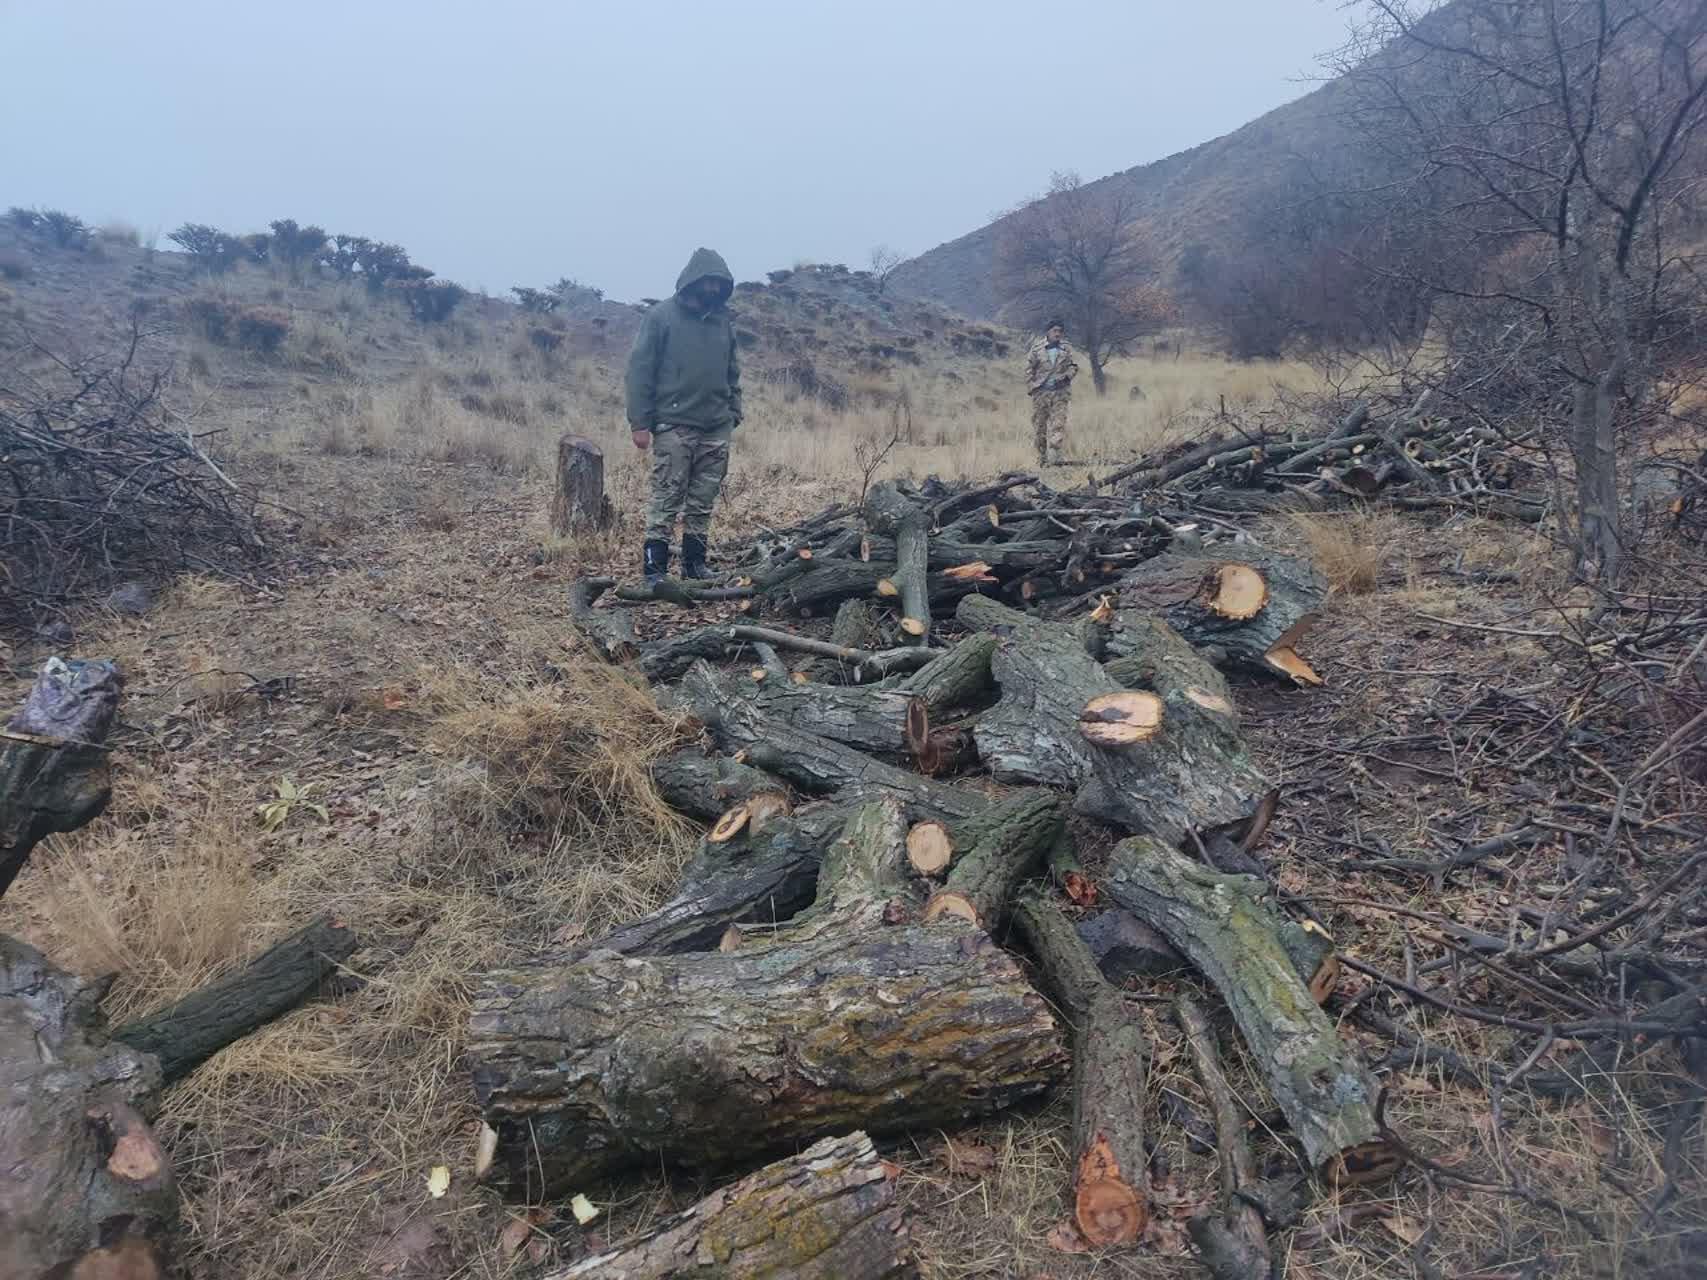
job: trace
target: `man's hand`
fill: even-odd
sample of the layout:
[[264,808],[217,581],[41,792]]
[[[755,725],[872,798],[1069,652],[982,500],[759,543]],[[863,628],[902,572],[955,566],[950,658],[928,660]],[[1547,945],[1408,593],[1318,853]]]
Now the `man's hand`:
[[636,429],[631,431],[631,438],[634,445],[637,449],[644,451],[650,448],[652,440],[652,431],[645,429]]

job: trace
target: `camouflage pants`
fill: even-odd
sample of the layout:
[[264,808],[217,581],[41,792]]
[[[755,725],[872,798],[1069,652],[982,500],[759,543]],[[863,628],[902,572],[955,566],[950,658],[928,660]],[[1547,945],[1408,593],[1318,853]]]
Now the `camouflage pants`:
[[707,537],[714,505],[727,471],[731,429],[701,431],[692,428],[661,426],[654,431],[652,445],[651,499],[649,504],[645,536],[647,540],[671,541],[678,514],[683,518],[684,536]]
[[1038,391],[1033,397],[1033,415],[1034,440],[1040,464],[1058,460],[1061,456],[1064,447],[1070,392],[1063,389]]

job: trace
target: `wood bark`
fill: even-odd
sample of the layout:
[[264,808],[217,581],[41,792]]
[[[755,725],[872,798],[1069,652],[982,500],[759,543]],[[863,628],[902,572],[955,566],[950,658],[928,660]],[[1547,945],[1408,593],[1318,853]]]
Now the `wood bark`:
[[868,649],[874,647],[879,641],[878,632],[872,618],[870,605],[863,599],[844,600],[837,610],[830,634],[830,643],[845,648]]
[[649,643],[640,652],[638,665],[642,674],[654,684],[678,678],[696,662],[702,660],[721,661],[737,642],[733,627],[717,625],[699,628]]
[[1104,977],[1119,986],[1134,978],[1153,978],[1175,974],[1188,967],[1188,962],[1160,933],[1125,910],[1116,906],[1080,921],[1076,928]]
[[240,969],[198,989],[163,1010],[114,1030],[112,1038],[158,1057],[166,1084],[179,1080],[219,1050],[292,1009],[314,995],[358,945],[357,937],[339,920],[324,916],[276,943]]
[[178,1214],[178,1197],[172,1170],[144,1117],[155,1108],[161,1086],[160,1065],[152,1056],[104,1035],[98,1006],[107,984],[89,984],[59,969],[28,944],[0,935],[0,1170],[0,1276],[50,1280],[71,1276],[121,1276],[129,1280],[158,1280],[165,1276]]
[[610,504],[604,492],[604,456],[601,448],[591,440],[577,435],[566,435],[560,438],[558,445],[555,488],[550,513],[551,530],[554,534],[562,536],[605,528],[610,522],[612,514]]
[[1005,922],[1012,897],[1019,884],[1035,872],[1063,826],[1060,798],[1047,791],[1026,791],[1004,799],[986,813],[960,825],[951,835],[959,852],[943,888],[932,895],[925,908],[926,921],[952,914],[992,933]]
[[795,685],[767,681],[751,689],[748,695],[760,713],[782,723],[867,752],[893,756],[915,757],[924,748],[929,730],[929,716],[923,699],[901,690],[867,686]]
[[784,612],[802,616],[830,615],[841,602],[849,599],[867,599],[877,597],[879,583],[894,578],[896,567],[894,560],[877,561],[814,559],[808,570],[767,591],[765,598]]
[[[1121,578],[1117,590],[1120,605],[1162,617],[1191,645],[1225,654],[1224,666],[1264,672],[1306,682],[1321,683],[1306,664],[1301,671],[1295,664],[1297,642],[1315,620],[1326,593],[1326,584],[1316,570],[1305,561],[1240,547],[1236,555],[1220,556],[1167,553],[1141,563]],[[1266,600],[1250,617],[1228,617],[1220,600],[1225,574],[1238,565],[1257,571],[1266,587]]]
[[606,661],[620,664],[634,659],[640,650],[632,616],[628,611],[620,609],[595,609],[595,601],[615,583],[613,578],[584,578],[572,584],[567,595],[571,620],[577,630]]
[[752,700],[735,691],[709,664],[697,663],[678,686],[687,708],[707,727],[718,747],[810,794],[823,796],[846,790],[894,795],[901,800],[911,821],[935,818],[953,821],[971,818],[989,806],[987,800],[970,790],[937,783],[820,736],[797,729],[764,715]]
[[1312,1167],[1335,1180],[1374,1181],[1395,1172],[1399,1159],[1381,1138],[1373,1111],[1379,1088],[1351,1047],[1344,1044],[1298,975],[1280,940],[1282,917],[1260,897],[1264,885],[1251,877],[1225,875],[1193,861],[1159,841],[1141,837],[1123,841],[1115,850],[1102,888],[1108,897],[1163,934],[1219,990]]
[[673,808],[701,821],[710,822],[735,805],[757,794],[777,790],[781,784],[772,775],[722,756],[709,754],[697,748],[686,748],[661,757],[653,763],[650,775],[661,798]]
[[975,707],[986,701],[994,688],[989,665],[997,642],[994,634],[978,633],[963,638],[934,661],[905,680],[899,688],[923,699],[928,713],[934,718],[944,715],[951,710]]
[[1100,1248],[1134,1244],[1141,1236],[1149,1219],[1143,1115],[1146,1044],[1142,1029],[1115,988],[1105,980],[1084,941],[1058,905],[1038,894],[1025,894],[1014,907],[1014,924],[1040,965],[1048,989],[1073,1026],[1073,1093],[1074,1221],[1087,1241]]
[[846,936],[836,931],[807,942],[684,956],[624,957],[598,951],[578,964],[491,973],[475,997],[468,1050],[476,1092],[487,1122],[499,1133],[495,1173],[516,1195],[556,1194],[624,1168],[664,1164],[706,1169],[768,1157],[830,1134],[861,1128],[877,1134],[952,1126],[1035,1095],[1059,1079],[1066,1060],[1046,1007],[1005,952],[977,931],[935,924],[898,926]]
[[1239,1105],[1223,1071],[1212,1028],[1201,1008],[1184,994],[1176,999],[1176,1017],[1186,1037],[1214,1122],[1220,1179],[1216,1207],[1193,1216],[1187,1228],[1214,1280],[1259,1280],[1270,1275],[1271,1259],[1261,1211],[1240,1199],[1240,1192],[1256,1182],[1255,1167],[1245,1129],[1246,1113]]
[[1268,787],[1239,742],[1196,714],[1164,713],[1159,728],[1146,739],[1121,746],[1093,745],[1081,730],[1081,716],[1093,699],[1124,691],[1084,650],[1083,642],[1071,627],[1039,621],[981,597],[969,597],[960,604],[959,620],[971,629],[995,631],[999,637],[991,665],[1002,699],[978,720],[974,733],[980,757],[998,780],[1075,788],[1078,812],[1178,844],[1188,832],[1209,830],[1247,821]]
[[895,482],[882,482],[868,490],[864,506],[865,520],[871,530],[894,537],[896,545],[896,564],[894,581],[900,592],[903,643],[925,644],[928,640],[931,624],[931,606],[928,580],[929,540],[929,516],[925,509],[901,492]]
[[728,1280],[905,1280],[918,1274],[905,1218],[896,1202],[895,1183],[865,1132],[829,1137],[718,1190],[685,1211],[667,1218],[639,1239],[550,1273],[545,1280],[681,1280],[696,1275]]

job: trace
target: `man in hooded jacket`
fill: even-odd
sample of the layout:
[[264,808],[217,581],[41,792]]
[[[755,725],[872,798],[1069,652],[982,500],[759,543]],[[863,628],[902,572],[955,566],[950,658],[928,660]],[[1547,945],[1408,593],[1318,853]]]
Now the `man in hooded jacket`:
[[735,282],[724,260],[714,250],[699,248],[679,276],[674,295],[648,310],[631,351],[626,378],[627,414],[636,448],[653,450],[651,493],[643,552],[643,572],[655,584],[669,573],[670,541],[678,515],[683,518],[682,571],[686,578],[705,578],[708,531],[713,508],[727,470],[730,436],[742,417],[742,397],[733,329],[726,307]]

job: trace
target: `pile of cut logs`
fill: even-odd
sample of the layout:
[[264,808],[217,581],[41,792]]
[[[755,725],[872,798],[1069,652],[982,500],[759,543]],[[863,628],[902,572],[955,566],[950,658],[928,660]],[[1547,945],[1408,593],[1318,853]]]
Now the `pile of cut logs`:
[[[673,898],[584,950],[486,976],[478,989],[468,1051],[487,1129],[488,1177],[518,1197],[563,1195],[630,1169],[760,1170],[626,1248],[577,1263],[560,1277],[656,1277],[713,1247],[723,1275],[894,1276],[915,1274],[908,1233],[870,1139],[954,1127],[1063,1086],[1074,1099],[1073,1221],[1091,1247],[1131,1246],[1146,1229],[1145,1034],[1121,990],[1135,946],[1200,973],[1220,994],[1296,1144],[1299,1169],[1332,1183],[1387,1178],[1400,1160],[1376,1116],[1377,1084],[1319,1007],[1338,970],[1326,933],[1278,908],[1252,854],[1274,810],[1276,792],[1248,756],[1226,671],[1309,685],[1320,680],[1296,650],[1324,588],[1311,567],[1237,540],[1174,525],[1119,498],[1051,493],[1029,476],[976,489],[879,484],[857,509],[838,508],[766,537],[735,563],[726,585],[577,583],[570,612],[592,649],[643,674],[705,727],[704,744],[660,759],[653,776],[667,802],[710,825]],[[1216,1274],[1232,1275],[1265,1246],[1249,1205],[1229,1188],[1192,1232]],[[635,618],[658,600],[682,612],[732,615],[643,642]],[[1181,1010],[1214,1098],[1227,1096],[1201,1012]],[[1106,860],[1081,856],[1081,834],[1100,825],[1123,837]],[[1224,1179],[1251,1180],[1252,1161],[1223,1154]],[[1225,1123],[1228,1147],[1244,1143],[1242,1118]]]

